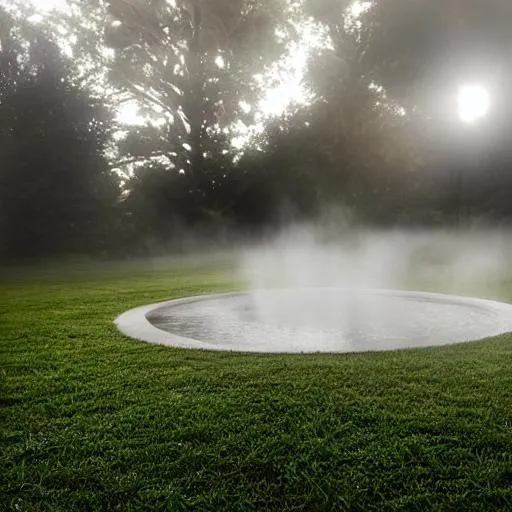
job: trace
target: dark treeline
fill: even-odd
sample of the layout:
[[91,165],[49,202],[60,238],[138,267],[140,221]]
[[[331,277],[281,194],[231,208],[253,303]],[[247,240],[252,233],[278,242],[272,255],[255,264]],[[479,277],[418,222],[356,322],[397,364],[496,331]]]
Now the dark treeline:
[[[505,1],[480,2],[474,1],[381,1],[356,16],[339,0],[306,0],[299,9],[283,0],[187,2],[102,1],[70,2],[72,13],[34,24],[23,1],[17,10],[0,9],[0,254],[3,260],[76,254],[115,256],[178,249],[191,231],[214,239],[225,234],[257,234],[287,222],[314,218],[330,207],[344,207],[358,223],[413,226],[451,224],[477,218],[502,223],[512,215],[512,102],[507,95],[512,37],[508,30],[512,12]],[[313,25],[325,42],[311,48],[302,84],[310,97],[304,104],[292,104],[282,115],[262,118],[257,107],[266,90],[257,81],[288,51],[297,51],[303,24]],[[470,127],[457,118],[456,87],[468,81],[487,83],[492,102],[490,114]],[[117,108],[136,100],[147,124],[125,125],[116,116]],[[259,125],[261,129],[242,147],[232,144],[238,129]],[[62,38],[73,41],[73,59],[63,52]]]

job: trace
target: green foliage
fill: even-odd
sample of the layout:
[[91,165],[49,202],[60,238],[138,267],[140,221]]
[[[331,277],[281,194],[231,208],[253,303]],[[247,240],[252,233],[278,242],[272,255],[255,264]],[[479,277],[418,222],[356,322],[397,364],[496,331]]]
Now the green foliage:
[[[241,99],[250,100],[254,98],[253,75],[270,61],[269,49],[274,38],[272,32],[271,4],[241,0],[237,2],[181,2],[175,7],[168,3],[156,2],[150,5],[116,1],[109,2],[110,23],[106,28],[105,41],[116,50],[110,73],[111,81],[145,104],[149,110],[157,111],[167,118],[168,124],[162,131],[165,135],[154,140],[159,149],[155,154],[163,152],[168,155],[184,153],[183,143],[190,147],[189,155],[180,166],[189,174],[195,165],[200,167],[195,174],[199,181],[204,180],[203,147],[214,136],[238,119],[251,123],[250,116],[242,111],[239,105]],[[153,146],[148,138],[148,149]],[[220,57],[223,65],[217,64]]]
[[79,252],[100,250],[105,238],[101,233],[107,219],[112,216],[119,190],[104,155],[111,125],[110,112],[68,81],[68,63],[63,59],[57,47],[33,30],[26,30],[21,36],[13,22],[5,23],[8,16],[4,13],[0,59],[9,64],[2,68],[1,81],[5,85],[0,92],[0,198],[1,252],[4,257],[25,257],[75,251]]
[[[64,142],[73,131],[69,125],[83,122],[87,115],[99,119],[97,148],[102,147],[116,128],[127,133],[115,136],[115,151],[108,154],[112,164],[124,173],[122,246],[132,238],[152,236],[162,242],[182,224],[196,227],[208,222],[255,226],[273,223],[284,216],[298,218],[314,216],[326,204],[341,203],[354,209],[360,218],[374,222],[452,218],[460,198],[452,174],[470,166],[454,111],[454,92],[461,81],[487,76],[493,103],[493,126],[481,126],[480,137],[465,140],[479,162],[493,167],[489,180],[468,177],[467,210],[499,217],[510,213],[507,189],[511,115],[507,97],[507,63],[510,40],[507,12],[511,9],[498,0],[483,3],[476,0],[378,0],[350,22],[349,0],[311,0],[289,3],[279,0],[192,0],[171,2],[162,0],[69,0],[69,9],[30,27],[31,4],[15,0],[17,18],[2,17],[2,39],[0,79],[4,96],[23,107],[22,93],[15,90],[14,84],[27,82],[20,73],[39,77],[42,61],[59,83],[57,89],[76,88],[101,101],[84,100],[86,115],[70,106],[68,129],[62,130]],[[255,107],[264,92],[254,76],[269,70],[300,35],[305,23],[320,30],[328,44],[312,50],[304,81],[312,98],[309,104],[292,107],[282,118],[266,120],[265,131],[252,147],[237,151],[231,145],[234,126],[252,126],[261,120]],[[133,99],[153,122],[143,126],[123,126],[98,107],[100,102],[114,106]],[[27,41],[38,40],[68,41],[73,51],[73,66],[57,58],[57,48],[40,45],[41,56],[27,50]],[[26,143],[18,139],[18,150],[10,141],[3,151],[5,158],[27,160]],[[19,216],[18,189],[11,184],[2,208],[11,208],[10,218]],[[53,192],[74,197],[74,185],[62,178],[60,187],[51,187]],[[104,154],[88,162],[106,177]],[[45,240],[46,247],[72,236],[59,227],[61,235]],[[32,127],[44,131],[48,111]],[[31,178],[35,197],[42,195],[38,179]],[[41,95],[49,83],[24,95]],[[57,130],[48,140],[62,146]],[[106,214],[99,205],[97,219]],[[240,100],[254,108],[246,110]]]
[[[418,167],[419,161],[411,135],[412,118],[403,109],[372,77],[363,65],[364,49],[355,33],[347,25],[346,3],[326,1],[321,3],[306,4],[307,10],[324,29],[329,38],[329,45],[313,53],[309,62],[306,81],[313,98],[311,103],[277,122],[275,129],[268,132],[268,145],[262,158],[268,166],[288,184],[280,188],[282,197],[288,196],[301,213],[311,214],[327,204],[342,204],[351,208],[365,220],[397,221],[405,206],[404,198],[411,184],[408,175]],[[270,188],[275,190],[278,179],[270,179]]]

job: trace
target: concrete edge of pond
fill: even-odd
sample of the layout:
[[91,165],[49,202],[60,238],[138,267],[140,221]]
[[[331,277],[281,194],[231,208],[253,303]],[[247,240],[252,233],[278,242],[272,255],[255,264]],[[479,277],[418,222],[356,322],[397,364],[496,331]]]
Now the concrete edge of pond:
[[[168,300],[140,306],[126,311],[117,317],[114,322],[120,332],[127,336],[144,342],[180,348],[236,352],[277,353],[298,353],[296,352],[270,350],[261,346],[249,347],[242,345],[211,343],[181,336],[165,331],[154,326],[148,319],[150,315],[158,312],[158,310],[194,302],[245,295],[250,292],[235,292],[199,295]],[[395,297],[423,301],[470,306],[485,310],[496,316],[497,325],[495,332],[489,333],[489,337],[512,332],[512,304],[492,300],[429,292],[380,289],[358,289],[319,287],[310,289],[321,290],[340,290],[366,294],[381,295],[387,295]],[[270,292],[288,291],[291,289],[266,289],[254,291],[265,293]],[[320,352],[312,349],[311,353]],[[302,291],[309,288],[301,288]]]
[[[271,353],[299,353],[287,351],[276,351],[264,346],[247,347],[247,345],[242,345],[211,343],[177,335],[163,330],[156,327],[148,320],[148,316],[157,312],[162,309],[194,302],[213,299],[234,297],[248,294],[248,291],[210,294],[179,298],[144,305],[128,310],[117,317],[114,322],[120,332],[129,337],[141,341],[180,348],[238,352]],[[340,290],[357,293],[380,295],[387,295],[395,297],[423,301],[470,306],[485,310],[496,316],[497,323],[495,332],[489,333],[489,337],[512,332],[512,304],[486,299],[429,292],[380,289],[359,289],[319,287],[310,289],[321,290]],[[265,293],[291,290],[289,289],[266,289],[254,291]],[[316,353],[321,351],[311,349],[310,353]],[[302,291],[309,288],[301,288]]]
[[142,341],[181,348],[207,349],[210,350],[230,350],[221,348],[219,344],[210,344],[190,338],[179,336],[160,329],[154,326],[147,318],[148,315],[157,311],[158,309],[176,305],[190,303],[195,301],[221,297],[226,297],[239,295],[244,292],[233,292],[222,294],[208,294],[196,296],[173,299],[151,304],[141,306],[128,310],[117,317],[114,322],[120,332],[129,337]]

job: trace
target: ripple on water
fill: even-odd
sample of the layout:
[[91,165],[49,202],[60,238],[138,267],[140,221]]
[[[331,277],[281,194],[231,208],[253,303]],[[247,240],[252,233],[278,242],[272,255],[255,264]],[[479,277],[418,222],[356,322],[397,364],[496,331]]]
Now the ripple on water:
[[[434,294],[377,290],[350,290],[331,288],[309,288],[305,289],[265,290],[246,293],[206,297],[157,305],[145,315],[151,325],[171,335],[189,339],[205,344],[205,348],[232,350],[273,352],[343,352],[381,350],[441,345],[480,339],[512,330],[512,305],[483,300]],[[171,336],[168,344],[172,345]]]

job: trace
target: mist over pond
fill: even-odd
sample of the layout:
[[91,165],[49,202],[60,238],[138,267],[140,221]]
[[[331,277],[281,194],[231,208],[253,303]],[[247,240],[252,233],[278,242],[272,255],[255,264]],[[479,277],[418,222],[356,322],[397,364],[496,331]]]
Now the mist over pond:
[[492,288],[501,282],[512,278],[512,233],[509,229],[485,228],[461,229],[374,229],[350,227],[346,224],[333,230],[333,224],[309,224],[295,227],[285,231],[268,242],[244,251],[240,261],[240,273],[252,288],[325,286],[403,289],[416,285],[422,287],[432,281],[442,286],[443,290],[456,292],[473,284],[486,287],[492,294]]

